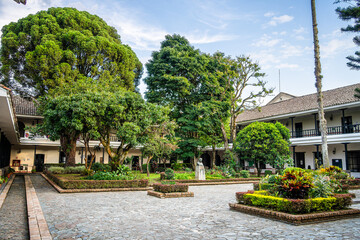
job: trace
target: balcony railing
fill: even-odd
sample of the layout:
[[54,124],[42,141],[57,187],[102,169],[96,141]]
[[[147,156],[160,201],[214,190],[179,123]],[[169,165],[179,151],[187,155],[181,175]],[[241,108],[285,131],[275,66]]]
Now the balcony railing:
[[[353,133],[359,133],[360,131],[360,124],[355,124],[353,125],[338,126],[332,127],[328,127],[327,129],[328,135],[335,135]],[[308,137],[320,136],[320,130],[318,129],[307,129],[309,130],[304,130],[292,131],[291,134],[291,138],[295,138]]]

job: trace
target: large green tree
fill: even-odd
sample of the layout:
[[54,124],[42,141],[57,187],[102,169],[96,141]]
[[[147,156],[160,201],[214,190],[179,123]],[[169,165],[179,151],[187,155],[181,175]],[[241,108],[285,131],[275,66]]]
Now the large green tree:
[[261,172],[260,162],[261,163],[274,165],[275,159],[279,157],[283,157],[290,158],[290,152],[289,148],[290,142],[289,140],[290,136],[289,130],[280,123],[274,123],[254,122],[247,126],[238,133],[235,144],[235,151],[240,154],[240,158],[249,161],[253,161],[256,168],[260,177]]
[[107,85],[121,86],[130,90],[134,90],[139,82],[142,71],[142,65],[130,47],[122,43],[116,30],[99,17],[84,11],[79,11],[73,8],[51,8],[46,11],[41,11],[11,23],[2,28],[2,34],[0,54],[1,68],[1,82],[23,96],[37,97],[48,93],[52,93],[52,89],[57,86],[61,86],[67,83],[72,83],[85,78],[89,78]]
[[[360,0],[338,0],[340,1],[336,1],[336,3],[343,2],[347,2],[351,4],[348,7],[344,8],[338,7],[336,10],[337,15],[338,13],[339,18],[345,21],[349,21],[353,20],[354,24],[341,29],[344,32],[356,32],[356,33],[360,32]],[[348,56],[347,58],[350,62],[347,63],[348,67],[349,67],[354,70],[360,70],[360,51],[356,51],[354,56]],[[355,44],[359,47],[360,47],[360,36],[355,36],[353,40]]]
[[211,56],[202,53],[193,47],[186,38],[175,34],[171,36],[167,34],[165,41],[162,42],[160,50],[153,52],[152,57],[146,65],[148,72],[148,77],[144,80],[148,87],[146,94],[148,101],[169,106],[171,110],[170,117],[175,119],[179,127],[177,133],[181,138],[178,144],[179,148],[177,151],[183,159],[190,158],[194,165],[201,152],[199,147],[206,145],[202,136],[204,128],[202,126],[204,117],[208,116],[208,114],[203,115],[199,109],[204,107],[203,102],[208,101],[219,100],[218,96],[225,88],[220,84],[216,75],[213,70],[212,61]]

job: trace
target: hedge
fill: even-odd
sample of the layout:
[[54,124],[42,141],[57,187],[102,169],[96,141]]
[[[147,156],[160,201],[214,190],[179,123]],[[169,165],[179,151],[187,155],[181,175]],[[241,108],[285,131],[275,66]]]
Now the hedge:
[[254,192],[256,193],[237,194],[237,198],[239,202],[248,205],[266,208],[272,210],[295,214],[299,214],[315,212],[321,212],[339,210],[346,208],[351,205],[351,196],[348,194],[335,194],[334,197],[323,198],[303,199],[289,199],[271,196],[261,194]]
[[135,180],[64,180],[60,179],[53,174],[47,171],[46,170],[46,175],[54,182],[62,188],[65,189],[92,189],[115,188],[143,188],[148,186],[148,181],[147,179]]
[[186,184],[176,183],[178,184],[163,184],[157,183],[153,185],[154,192],[155,191],[163,193],[181,192],[188,192],[188,187],[190,187]]
[[339,181],[343,184],[345,184],[350,186],[359,185],[360,185],[360,178],[356,178],[358,179],[343,179]]
[[[274,184],[266,183],[262,183],[261,186],[261,190],[267,190],[268,190],[274,186]],[[253,187],[255,191],[256,191],[260,190],[260,183],[253,183]]]
[[259,178],[228,178],[224,179],[216,179],[202,180],[190,179],[176,180],[172,180],[170,181],[175,181],[181,183],[196,183],[213,182],[230,182],[234,181],[234,182],[251,181],[258,181],[261,179]]

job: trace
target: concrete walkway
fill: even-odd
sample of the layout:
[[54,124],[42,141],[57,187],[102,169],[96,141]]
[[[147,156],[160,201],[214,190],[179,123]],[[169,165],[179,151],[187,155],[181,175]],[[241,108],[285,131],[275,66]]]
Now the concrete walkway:
[[7,239],[11,240],[24,239],[29,239],[26,202],[25,191],[24,176],[20,175],[16,175],[14,180],[6,197],[2,207],[0,210],[0,239]]
[[[160,199],[146,195],[146,192],[115,192],[91,193],[58,194],[40,175],[33,175],[31,179],[38,197],[53,239],[357,239],[360,234],[360,218],[303,226],[294,226],[229,210],[228,203],[235,202],[235,192],[251,189],[253,185],[247,184],[226,185],[218,186],[194,186],[189,189],[195,193],[195,198]],[[356,207],[360,207],[357,203]]]

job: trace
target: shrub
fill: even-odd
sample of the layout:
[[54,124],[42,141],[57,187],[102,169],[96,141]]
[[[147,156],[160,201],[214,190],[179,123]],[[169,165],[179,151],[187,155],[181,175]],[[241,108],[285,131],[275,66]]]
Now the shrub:
[[273,184],[278,183],[278,175],[269,175],[268,182],[268,183]]
[[341,183],[344,184],[351,186],[358,185],[360,185],[360,179],[345,179],[347,180],[343,179],[345,180],[340,180]]
[[157,183],[153,185],[154,191],[165,193],[180,192],[188,192],[188,185],[186,184],[163,184]]
[[86,166],[78,166],[76,167],[67,167],[64,169],[64,173],[67,174],[80,174],[84,171],[85,167]]
[[279,194],[283,197],[294,199],[303,199],[308,198],[310,189],[313,187],[312,178],[311,174],[307,172],[300,168],[288,168],[284,170],[284,174],[281,177],[281,183],[278,187]]
[[65,169],[62,167],[51,167],[47,170],[51,173],[56,174],[63,174],[65,173]]
[[111,170],[111,166],[107,164],[103,164],[98,162],[96,162],[92,165],[91,169],[96,172],[102,171],[103,172],[110,172]]
[[185,168],[185,172],[192,172],[192,169],[187,167]]
[[181,163],[175,163],[177,162],[171,164],[171,168],[176,171],[178,171],[182,169],[183,169],[183,164]]
[[87,179],[92,180],[133,180],[134,178],[134,176],[128,175],[117,174],[116,172],[97,172],[92,175],[93,176],[89,175]]
[[82,172],[80,174],[83,176],[90,176],[94,174],[94,170],[90,169],[88,169],[84,168]]
[[167,168],[165,171],[165,179],[170,180],[171,180],[175,179],[175,175],[174,170],[170,169],[172,168]]
[[194,179],[195,175],[195,173],[193,172],[191,173],[176,173],[175,175],[175,179],[184,180],[190,179]]
[[266,175],[264,176],[272,175],[272,171],[270,170],[265,170],[264,174]]
[[320,175],[315,177],[313,182],[314,186],[314,187],[310,189],[310,197],[315,198],[325,198],[330,196],[333,195],[333,187],[331,183],[330,178],[325,176]]
[[249,178],[250,176],[250,172],[246,170],[241,170],[240,172],[240,176],[243,178]]
[[319,212],[337,210],[343,209],[351,205],[351,196],[347,194],[337,195],[333,197],[324,198],[302,199],[288,199],[277,197],[264,195],[256,193],[249,193],[242,196],[238,195],[245,205],[249,205],[267,208],[278,211],[296,214],[308,213],[313,212]]

